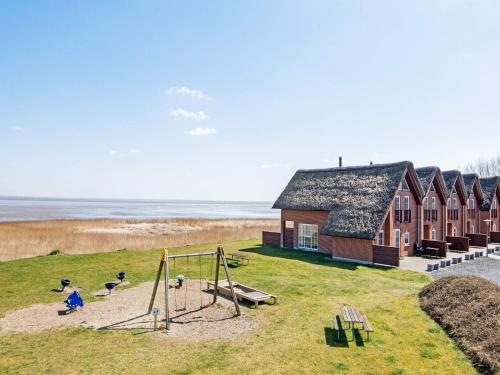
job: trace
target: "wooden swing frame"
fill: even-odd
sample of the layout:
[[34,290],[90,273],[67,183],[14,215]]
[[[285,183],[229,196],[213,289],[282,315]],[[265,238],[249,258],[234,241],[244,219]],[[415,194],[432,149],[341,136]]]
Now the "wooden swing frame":
[[230,296],[231,296],[235,306],[236,312],[235,316],[240,316],[241,312],[235,292],[223,248],[220,244],[215,252],[194,253],[174,255],[169,256],[167,248],[163,250],[153,290],[148,310],[148,315],[152,311],[163,268],[165,276],[164,282],[165,288],[165,308],[166,330],[170,330],[169,295],[169,260],[173,259],[182,258],[208,256],[216,255],[216,261],[214,287],[214,295],[212,304],[216,303],[218,295],[219,273],[220,266],[222,263],[230,289]]

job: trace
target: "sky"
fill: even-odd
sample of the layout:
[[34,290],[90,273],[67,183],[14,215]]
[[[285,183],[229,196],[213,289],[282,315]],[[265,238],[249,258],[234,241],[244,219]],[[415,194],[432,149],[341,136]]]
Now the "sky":
[[410,160],[417,166],[437,165],[443,170],[461,167],[473,160],[500,155],[500,1],[271,1],[0,1],[0,195],[61,197],[235,200],[274,201],[297,169],[335,167],[341,154],[345,166]]

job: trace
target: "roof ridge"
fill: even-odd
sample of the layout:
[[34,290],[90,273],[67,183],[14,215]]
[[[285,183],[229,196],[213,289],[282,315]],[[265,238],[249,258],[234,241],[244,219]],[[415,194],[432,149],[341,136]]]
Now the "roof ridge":
[[412,161],[401,161],[399,162],[391,163],[373,164],[357,166],[335,167],[326,168],[304,169],[298,169],[296,173],[312,173],[323,172],[342,171],[357,170],[377,168],[388,167],[402,166],[412,164]]

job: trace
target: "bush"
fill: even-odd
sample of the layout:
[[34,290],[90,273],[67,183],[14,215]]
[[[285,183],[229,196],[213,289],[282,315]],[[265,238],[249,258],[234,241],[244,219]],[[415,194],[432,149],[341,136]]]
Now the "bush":
[[437,280],[426,286],[420,293],[420,302],[422,309],[428,313],[457,343],[480,371],[486,374],[500,374],[500,287],[480,277],[468,276],[461,277],[448,277]]

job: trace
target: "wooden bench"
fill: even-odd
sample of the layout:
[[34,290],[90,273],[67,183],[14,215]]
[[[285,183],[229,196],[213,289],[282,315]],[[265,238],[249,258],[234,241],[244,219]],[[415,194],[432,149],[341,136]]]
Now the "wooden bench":
[[336,330],[337,334],[337,341],[340,341],[340,331],[343,330],[342,323],[341,325],[341,320],[339,315],[335,315],[333,318],[333,322],[334,330]]
[[369,341],[369,333],[374,331],[370,323],[365,315],[363,315],[363,319],[364,319],[363,323],[362,323],[364,331],[366,331],[367,335],[367,341]]

